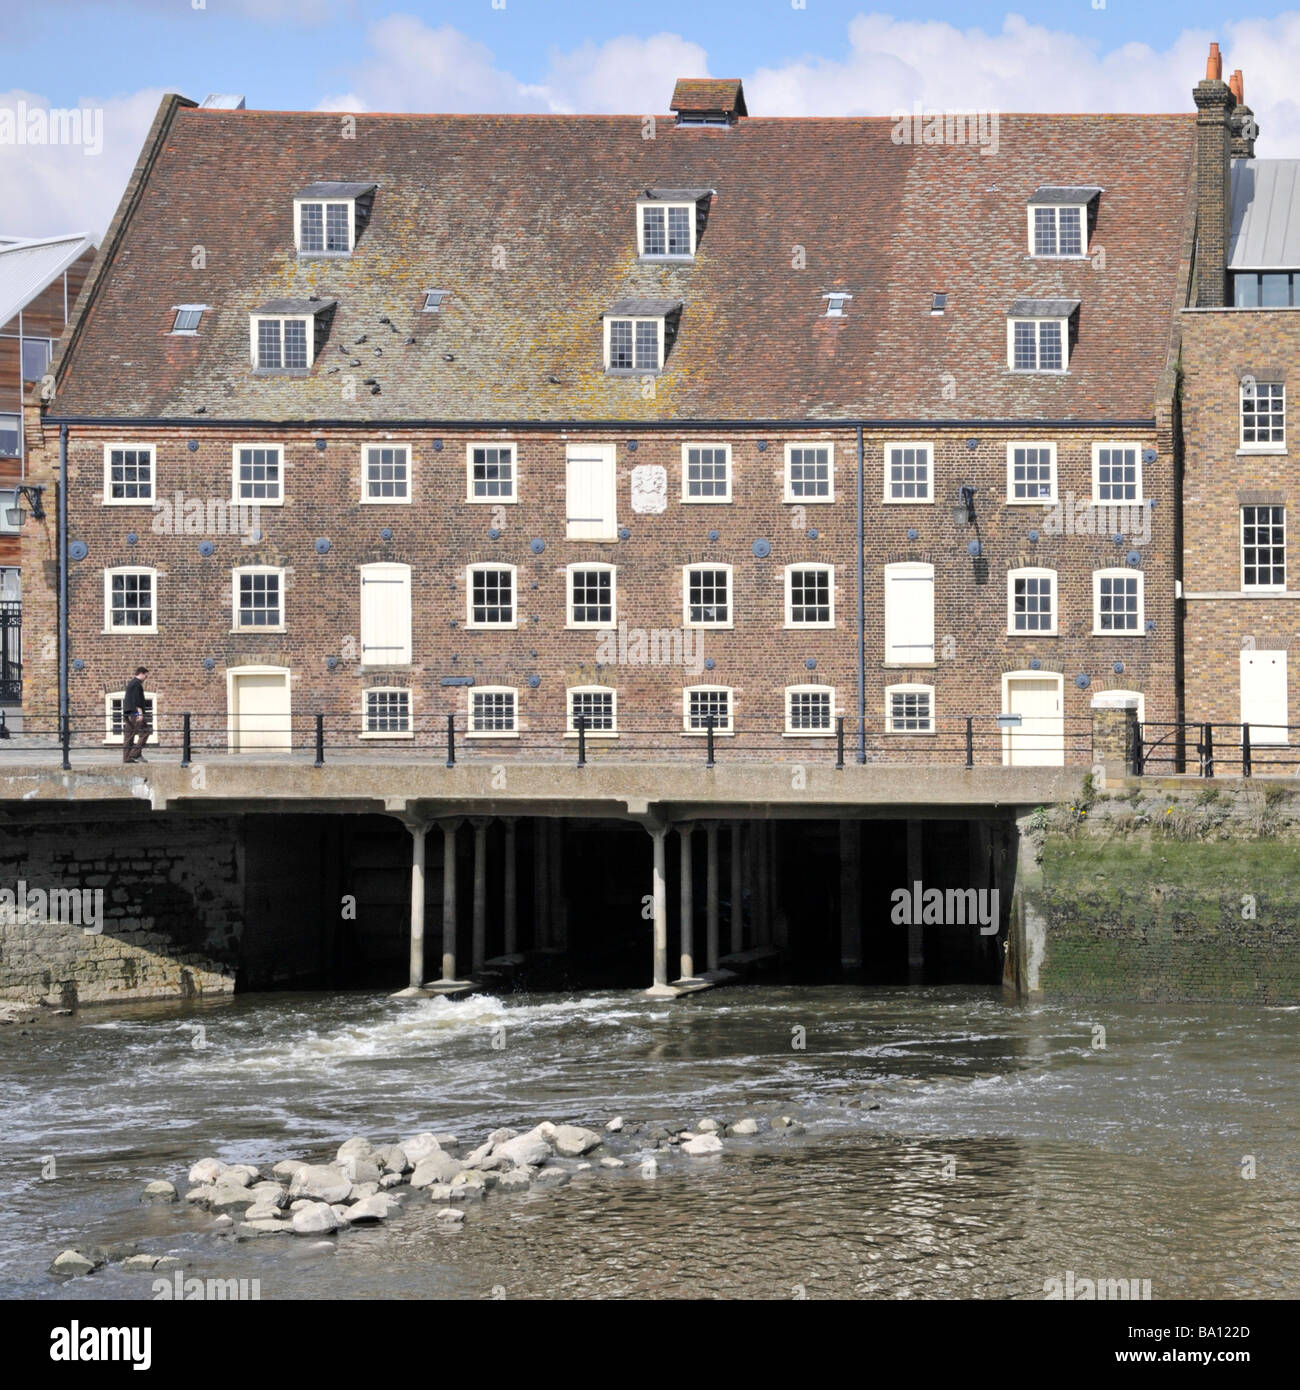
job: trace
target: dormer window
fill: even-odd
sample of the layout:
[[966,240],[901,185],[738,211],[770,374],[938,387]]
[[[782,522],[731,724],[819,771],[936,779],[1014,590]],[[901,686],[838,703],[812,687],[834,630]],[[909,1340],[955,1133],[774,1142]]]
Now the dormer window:
[[637,201],[638,254],[642,259],[659,260],[689,260],[694,257],[713,190],[694,188],[650,188]]
[[328,328],[328,323],[337,301],[309,299],[269,301],[250,315],[250,346],[252,366],[258,371],[305,371],[312,366]]
[[297,194],[294,200],[295,244],[300,255],[349,255],[354,250],[359,233],[368,217],[375,188],[373,184],[320,183],[311,185]]
[[737,79],[677,79],[669,109],[676,114],[679,126],[710,126],[729,127],[738,118],[748,116],[741,82]]
[[824,294],[823,298],[826,302],[825,317],[846,317],[846,303],[853,298],[851,293],[837,291]]
[[681,307],[679,301],[624,300],[617,303],[603,315],[604,329],[605,367],[611,373],[631,373],[654,372],[661,370],[669,347],[675,334],[676,319]]
[[172,307],[175,315],[171,333],[175,335],[191,336],[196,335],[203,314],[209,306],[203,305],[182,305]]
[[1086,257],[1093,206],[1101,190],[1093,186],[1042,186],[1029,199],[1028,214],[1028,247],[1030,255],[1037,258],[1081,258]]
[[1064,373],[1068,368],[1070,348],[1070,323],[1079,306],[1079,301],[1062,299],[1044,300],[1021,299],[1014,302],[1008,315],[1007,330],[1008,367],[1013,371],[1039,373]]

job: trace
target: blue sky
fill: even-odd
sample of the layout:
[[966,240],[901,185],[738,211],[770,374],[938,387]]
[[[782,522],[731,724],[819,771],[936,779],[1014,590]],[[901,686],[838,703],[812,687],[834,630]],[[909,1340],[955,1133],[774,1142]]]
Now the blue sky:
[[[1227,12],[1201,1],[1067,0],[1063,3],[1006,5],[929,0],[873,7],[842,0],[701,0],[622,6],[588,0],[464,0],[255,0],[2,0],[5,65],[0,72],[0,233],[104,232],[164,90],[199,99],[212,92],[242,93],[252,108],[323,110],[664,112],[676,76],[742,77],[752,115],[885,115],[918,102],[937,109],[1192,112],[1191,87],[1203,75],[1209,40],[1220,42],[1228,71],[1240,66],[1261,131],[1261,157],[1300,157],[1300,0],[1290,10],[1254,0]],[[89,110],[102,125],[102,149],[37,148],[4,139],[6,113],[41,107]]]

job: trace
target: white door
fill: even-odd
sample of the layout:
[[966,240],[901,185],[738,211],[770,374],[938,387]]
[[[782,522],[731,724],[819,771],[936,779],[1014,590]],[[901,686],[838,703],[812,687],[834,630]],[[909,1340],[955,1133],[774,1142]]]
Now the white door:
[[1005,765],[1038,766],[1062,766],[1064,762],[1064,730],[1062,676],[1021,673],[1004,676],[1004,713],[1021,715],[1020,725],[1003,730],[1003,760]]
[[566,449],[566,538],[571,539],[615,539],[617,535],[616,508],[615,445],[573,445]]
[[1249,724],[1252,744],[1288,744],[1288,697],[1287,652],[1283,650],[1255,650],[1240,652],[1240,722]]
[[921,563],[900,563],[885,566],[885,662],[896,665],[929,665],[934,663],[934,566]]
[[230,671],[230,746],[232,752],[283,750],[291,747],[290,674],[288,670],[265,668],[245,671],[235,670]]
[[409,664],[412,659],[412,642],[411,569],[405,564],[379,563],[361,567],[361,664],[366,667]]

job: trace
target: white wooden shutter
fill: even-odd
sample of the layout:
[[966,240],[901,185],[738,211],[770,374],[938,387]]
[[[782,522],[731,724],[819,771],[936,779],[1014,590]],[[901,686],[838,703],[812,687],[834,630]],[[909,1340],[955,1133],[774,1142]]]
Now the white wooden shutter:
[[412,640],[411,571],[408,565],[383,563],[361,566],[361,659],[363,665],[384,665],[407,664],[412,661]]
[[566,453],[566,536],[570,539],[613,539],[616,534],[615,452],[613,446],[570,446]]
[[1288,695],[1287,652],[1283,650],[1255,650],[1240,652],[1240,715],[1242,723],[1249,723],[1252,744],[1288,744]]
[[934,566],[918,562],[885,566],[885,662],[899,664],[931,664],[934,660]]

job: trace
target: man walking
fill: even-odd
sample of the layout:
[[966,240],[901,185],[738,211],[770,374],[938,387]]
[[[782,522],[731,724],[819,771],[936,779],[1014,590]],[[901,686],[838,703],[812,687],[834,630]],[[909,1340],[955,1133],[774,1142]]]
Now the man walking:
[[127,682],[123,697],[122,711],[123,729],[123,763],[146,762],[143,751],[152,730],[146,716],[144,686],[141,678],[148,673],[148,668],[138,667],[131,679]]

